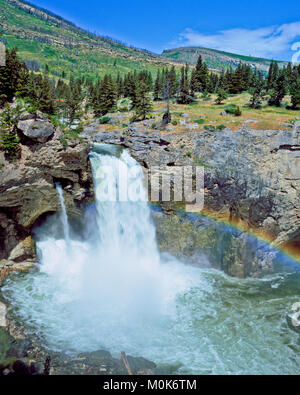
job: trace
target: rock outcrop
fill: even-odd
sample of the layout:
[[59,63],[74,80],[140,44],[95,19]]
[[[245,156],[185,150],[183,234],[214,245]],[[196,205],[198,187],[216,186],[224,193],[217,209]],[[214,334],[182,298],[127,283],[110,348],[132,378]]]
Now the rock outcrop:
[[18,128],[23,134],[23,135],[32,140],[36,142],[43,143],[45,143],[54,133],[54,127],[48,120],[40,119],[27,119],[23,120],[18,121]]
[[[20,159],[13,162],[6,161],[4,155],[0,155],[0,162],[5,163],[0,169],[0,274],[5,270],[10,271],[28,269],[36,259],[34,244],[31,238],[31,229],[38,219],[45,214],[57,212],[60,208],[59,201],[55,187],[55,183],[60,183],[65,190],[64,195],[67,207],[71,215],[77,215],[81,204],[90,200],[93,194],[92,176],[88,156],[91,146],[76,140],[68,141],[63,145],[60,139],[61,135],[59,130],[54,131],[53,127],[47,119],[43,119],[39,116],[39,120],[32,119],[19,122],[29,122],[34,125],[38,122],[40,129],[35,129],[37,133],[28,140],[22,141]],[[40,143],[47,138],[48,142]],[[23,134],[29,134],[23,130]]]
[[[291,248],[300,251],[300,125],[298,121],[290,131],[282,130],[253,130],[246,126],[236,132],[227,129],[223,131],[198,133],[162,134],[151,132],[144,126],[133,125],[126,131],[116,131],[112,133],[95,133],[89,128],[81,135],[88,140],[120,145],[127,148],[131,153],[147,170],[160,166],[160,173],[172,172],[176,166],[199,166],[203,168],[205,174],[204,185],[204,212],[220,219],[228,221],[246,230],[257,232],[270,240],[277,246]],[[167,212],[173,212],[179,204],[172,202],[168,203],[160,202]],[[154,169],[154,173],[159,171]]]
[[[145,169],[152,172],[155,178],[163,174],[172,174],[177,166],[198,166],[204,169],[204,212],[237,225],[243,229],[261,233],[278,246],[300,249],[300,210],[299,206],[300,174],[300,128],[298,123],[290,131],[258,131],[245,127],[236,133],[230,130],[216,132],[169,134],[150,131],[149,121],[140,124],[133,124],[128,129],[111,132],[99,132],[95,122],[82,133],[83,141],[68,141],[64,147],[60,140],[61,134],[57,129],[54,134],[49,136],[46,143],[40,143],[29,138],[22,141],[20,160],[8,163],[0,152],[0,160],[5,166],[0,167],[0,272],[27,269],[36,259],[34,247],[31,237],[31,229],[39,218],[45,214],[57,212],[60,207],[55,185],[58,181],[63,186],[66,205],[71,216],[79,215],[80,205],[93,199],[92,175],[88,157],[93,141],[126,147]],[[256,274],[260,261],[247,248],[243,250],[243,233],[234,236],[237,242],[228,246],[228,256],[221,259],[223,266],[229,268],[226,272],[239,277]],[[184,202],[173,202],[171,193],[171,202],[159,202],[166,213],[173,213],[180,208],[184,208]],[[173,253],[175,244],[170,241],[161,243],[161,249]],[[188,255],[188,248],[197,249],[197,245],[189,248],[189,241],[180,252]],[[242,264],[246,253],[249,258],[253,264]],[[199,226],[192,224],[198,233],[194,238],[195,242],[199,237]],[[23,121],[32,121],[30,115],[23,114]],[[38,114],[39,121],[48,122],[42,115]],[[270,266],[269,262],[264,262],[263,267]],[[231,264],[234,255],[236,266]],[[202,245],[204,239],[197,244]],[[164,240],[163,235],[159,241]]]

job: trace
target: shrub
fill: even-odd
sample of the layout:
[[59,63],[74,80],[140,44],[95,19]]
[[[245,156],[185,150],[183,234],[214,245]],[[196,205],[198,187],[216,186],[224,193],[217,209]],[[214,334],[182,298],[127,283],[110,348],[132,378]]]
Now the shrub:
[[117,107],[118,111],[121,112],[129,112],[131,107],[132,107],[132,104],[131,100],[127,99],[121,99],[118,104]]
[[217,130],[223,130],[227,127],[226,126],[222,124],[218,126],[217,125]]
[[134,116],[130,118],[130,123],[132,123],[138,121],[138,118],[135,116]]
[[108,124],[110,122],[111,118],[108,116],[104,116],[99,119],[99,124]]
[[201,125],[205,123],[205,120],[203,119],[197,119],[199,120],[195,120],[195,124],[196,123],[199,125]]
[[60,126],[60,122],[59,121],[55,115],[51,115],[50,114],[49,119],[52,125],[56,128]]
[[204,101],[209,101],[211,99],[211,95],[208,93],[210,92],[204,91],[201,96],[201,99]]
[[61,136],[60,141],[64,149],[68,148],[67,147],[67,141],[66,137],[62,137]]
[[216,103],[220,105],[223,101],[227,99],[228,95],[226,91],[225,90],[220,88],[217,92],[217,96]]
[[229,105],[225,107],[225,110],[227,114],[230,114],[236,116],[241,116],[242,114],[242,110],[241,112],[240,107],[234,104],[230,105]]
[[212,125],[206,125],[205,124],[204,129],[210,132],[215,132],[216,130],[216,128]]
[[172,123],[173,126],[177,126],[178,125],[178,121],[177,120],[173,120]]

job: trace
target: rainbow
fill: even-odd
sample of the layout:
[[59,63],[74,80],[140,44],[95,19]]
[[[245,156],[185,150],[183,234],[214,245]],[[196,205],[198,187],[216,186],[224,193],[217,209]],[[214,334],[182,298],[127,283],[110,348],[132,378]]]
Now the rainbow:
[[[251,228],[244,222],[233,221],[227,218],[223,215],[212,211],[206,210],[200,213],[189,213],[183,209],[177,209],[176,213],[182,214],[190,218],[197,217],[203,217],[218,223],[219,224],[224,227],[228,227],[229,229],[234,230],[245,233],[249,235],[255,239],[267,245],[272,249],[279,252],[293,261],[297,264],[300,264],[300,250],[292,247],[279,246],[274,243],[274,238],[262,229],[257,229]],[[162,211],[161,206],[151,202],[150,205]]]
[[258,229],[250,228],[242,222],[237,222],[226,219],[222,217],[215,213],[206,211],[202,213],[193,213],[192,215],[200,216],[205,217],[212,220],[217,222],[222,225],[248,234],[259,241],[268,245],[273,249],[278,251],[285,255],[300,265],[300,250],[292,247],[279,246],[274,243],[274,238],[262,229]]

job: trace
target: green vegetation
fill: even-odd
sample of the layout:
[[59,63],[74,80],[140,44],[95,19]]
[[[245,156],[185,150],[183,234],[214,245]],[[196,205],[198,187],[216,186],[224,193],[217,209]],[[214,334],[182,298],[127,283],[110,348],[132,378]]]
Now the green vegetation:
[[[0,67],[0,104],[1,116],[0,149],[11,159],[18,157],[19,143],[17,134],[18,106],[9,106],[13,99],[22,100],[22,105],[27,112],[34,114],[40,111],[46,114],[54,126],[62,129],[65,136],[60,140],[65,147],[68,139],[77,139],[82,129],[82,121],[87,122],[92,117],[98,117],[100,124],[107,125],[107,130],[112,130],[111,113],[118,111],[129,113],[123,121],[128,122],[135,122],[156,116],[152,113],[154,100],[155,110],[163,114],[163,120],[153,122],[153,129],[162,128],[171,122],[176,130],[184,128],[185,122],[171,121],[170,105],[175,106],[173,116],[183,116],[200,126],[206,124],[203,130],[214,131],[221,131],[228,127],[236,129],[241,123],[232,119],[239,116],[241,121],[244,113],[250,118],[255,114],[262,122],[254,120],[262,128],[270,127],[270,120],[278,125],[291,119],[295,110],[299,109],[300,101],[300,66],[289,65],[280,70],[275,62],[266,78],[258,71],[242,65],[235,70],[224,71],[219,75],[210,72],[200,57],[197,66],[193,71],[187,65],[183,66],[179,75],[174,67],[159,69],[154,82],[151,71],[131,71],[123,76],[119,72],[116,77],[106,73],[103,78],[99,78],[94,81],[88,78],[74,78],[72,75],[69,81],[60,78],[56,81],[50,78],[48,68],[45,68],[43,73],[29,71],[25,63],[20,60],[15,49],[6,49],[7,62],[6,66]],[[215,105],[227,100],[220,118],[220,108]],[[203,97],[212,99],[202,101]]]
[[242,110],[241,112],[240,107],[234,104],[230,105],[229,105],[225,107],[225,111],[228,115],[229,114],[236,116],[241,116],[242,114]]
[[111,118],[108,116],[104,116],[99,119],[99,124],[108,124],[110,122]]
[[115,78],[119,74],[123,76],[133,70],[141,71],[146,70],[154,75],[159,67],[169,64],[170,62],[148,52],[136,49],[106,38],[97,36],[81,29],[57,16],[46,12],[41,13],[37,6],[34,11],[26,9],[26,5],[19,7],[7,0],[0,0],[1,17],[0,22],[0,28],[3,34],[3,40],[9,49],[18,47],[19,55],[26,63],[30,70],[38,72],[47,71],[50,77],[57,79],[69,80],[72,75],[75,79],[85,77],[93,81],[109,73]]
[[291,98],[292,106],[293,109],[297,109],[300,105],[300,78],[298,78],[292,85],[290,90],[291,94]]
[[[240,61],[245,64],[249,65],[253,65],[259,70],[265,72],[267,71],[270,65],[271,61],[267,59],[248,56],[240,55],[212,49],[199,47],[183,47],[164,51],[161,55],[178,62],[194,64],[196,65],[198,60],[199,56],[205,57],[205,61],[209,68],[214,69],[220,70],[224,69],[228,69],[233,66],[231,65],[236,63],[236,68]],[[285,62],[276,61],[276,63],[283,66]]]
[[136,88],[135,99],[135,112],[137,117],[143,120],[146,118],[146,117],[153,109],[151,102],[151,99],[149,94],[147,91],[147,86],[146,82],[142,81],[139,81]]
[[194,121],[196,122],[194,123],[198,123],[196,124],[201,125],[205,123],[205,120],[203,119],[198,119]]
[[224,89],[223,88],[219,88],[217,92],[217,95],[216,104],[221,105],[223,101],[227,99],[228,95]]
[[14,108],[10,106],[6,103],[2,112],[0,116],[0,150],[4,151],[8,159],[16,159],[19,154],[19,139],[17,136],[17,125],[20,113],[20,108],[18,105]]

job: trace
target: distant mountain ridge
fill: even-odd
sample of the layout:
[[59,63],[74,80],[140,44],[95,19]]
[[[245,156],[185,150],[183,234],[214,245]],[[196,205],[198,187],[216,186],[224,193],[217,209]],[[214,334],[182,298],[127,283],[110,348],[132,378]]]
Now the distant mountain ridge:
[[75,76],[85,75],[94,78],[108,72],[115,75],[119,72],[123,74],[135,69],[140,70],[144,68],[154,72],[158,67],[169,66],[175,63],[172,59],[165,58],[147,51],[135,48],[114,40],[91,33],[55,14],[28,2],[17,0],[0,0],[0,27],[4,42],[10,47],[17,46],[21,57],[29,63],[34,62],[39,64],[43,68],[47,63],[51,74],[59,76],[63,73],[73,72]]
[[[236,68],[240,62],[250,65],[262,71],[267,72],[269,68],[271,60],[262,58],[253,57],[230,53],[222,51],[200,47],[180,47],[182,48],[177,48],[163,51],[162,56],[166,57],[174,61],[179,62],[186,62],[192,64],[196,64],[200,54],[207,64],[209,68],[219,70],[223,68],[227,68],[231,67]],[[281,66],[285,65],[289,62],[275,61]]]
[[[264,72],[268,71],[271,60],[245,56],[199,47],[188,47],[166,50],[160,55],[155,54],[146,50],[138,49],[110,38],[101,36],[88,32],[63,18],[49,11],[25,1],[17,0],[0,0],[0,31],[3,35],[2,39],[8,47],[18,46],[19,54],[34,71],[44,71],[46,64],[51,75],[57,78],[64,76],[68,77],[72,74],[76,77],[84,76],[94,79],[107,73],[116,76],[119,72],[122,76],[129,71],[135,70],[140,71],[146,69],[150,71],[155,75],[159,68],[175,65],[177,67],[186,62],[192,65],[197,63],[198,58],[201,54],[210,69],[221,70],[222,68],[237,67],[240,62],[248,64]],[[283,66],[288,62],[277,62]]]

